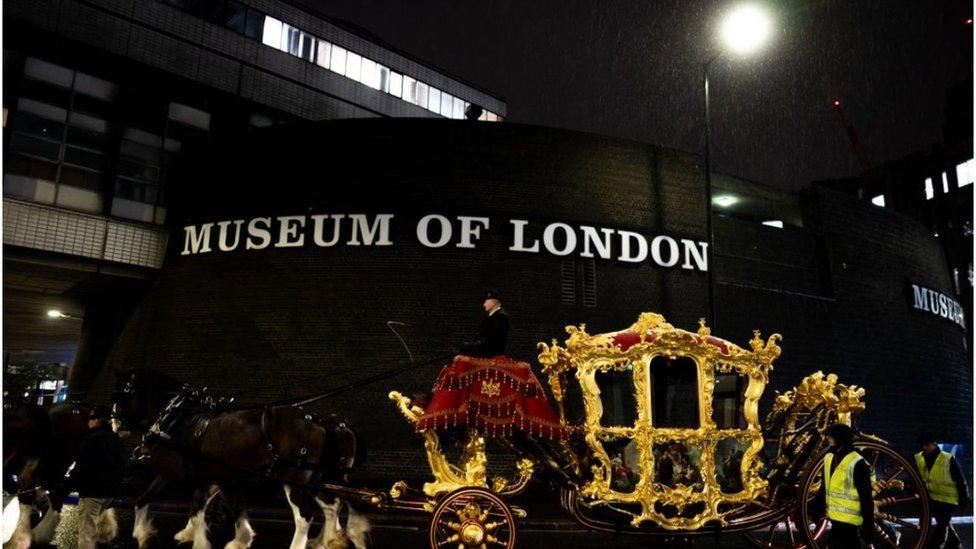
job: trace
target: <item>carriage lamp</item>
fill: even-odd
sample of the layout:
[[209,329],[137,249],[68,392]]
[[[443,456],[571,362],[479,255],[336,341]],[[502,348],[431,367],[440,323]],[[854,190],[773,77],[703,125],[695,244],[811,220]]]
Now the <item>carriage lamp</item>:
[[51,309],[47,311],[47,316],[50,318],[57,318],[68,319],[81,320],[81,317],[65,313],[57,309]]

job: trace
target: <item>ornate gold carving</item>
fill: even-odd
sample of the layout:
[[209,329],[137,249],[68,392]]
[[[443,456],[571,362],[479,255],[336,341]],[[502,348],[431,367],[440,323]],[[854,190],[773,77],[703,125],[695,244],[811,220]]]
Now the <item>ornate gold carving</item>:
[[501,395],[500,382],[496,381],[487,380],[482,383],[481,388],[481,394],[491,397]]
[[[422,433],[428,461],[434,481],[423,484],[423,490],[426,495],[433,497],[464,487],[488,487],[487,470],[487,457],[485,451],[485,439],[473,430],[469,430],[469,436],[458,465],[452,464],[442,450],[437,433],[433,430],[428,430]],[[505,493],[523,488],[533,473],[535,465],[530,459],[522,459],[516,463],[516,477],[512,480],[496,477],[492,479],[492,487],[496,492]],[[411,425],[415,425],[424,412],[423,408],[412,403],[411,399],[396,391],[391,391],[389,396],[397,405],[402,414]],[[400,480],[391,487],[390,494],[394,499],[401,497],[407,484]]]
[[849,386],[837,383],[838,377],[834,374],[825,375],[821,370],[806,377],[795,388],[777,396],[774,403],[771,415],[790,413],[795,415],[814,411],[819,406],[823,405],[826,410],[832,417],[832,421],[839,422],[850,425],[852,414],[859,414],[864,411],[865,405],[861,400],[865,395],[865,389],[855,386]]
[[[696,333],[676,329],[657,313],[643,313],[629,329],[636,334],[638,342],[625,350],[613,342],[617,333],[589,335],[583,325],[566,327],[568,337],[563,348],[553,341],[551,345],[539,343],[539,360],[547,374],[565,425],[563,379],[573,371],[582,389],[585,412],[583,438],[591,451],[591,478],[580,488],[580,497],[590,506],[607,506],[630,516],[634,527],[649,520],[666,529],[678,530],[697,529],[710,520],[724,523],[728,505],[719,510],[719,505],[759,501],[765,495],[766,481],[760,477],[761,464],[758,455],[763,445],[758,416],[758,403],[774,361],[780,354],[778,333],[763,341],[756,331],[749,351],[728,342],[712,338],[703,319]],[[658,356],[670,358],[686,357],[692,360],[697,371],[700,427],[696,429],[654,427],[651,416],[650,363]],[[654,482],[654,445],[671,441],[701,447],[700,472],[702,481],[697,487],[678,485],[671,487]],[[638,418],[632,426],[602,426],[603,406],[595,374],[608,371],[631,372]],[[719,429],[712,418],[712,399],[716,373],[734,373],[748,379],[743,410],[746,422],[745,429]],[[631,492],[620,492],[613,487],[611,458],[603,443],[623,438],[632,440],[636,446],[640,476]],[[740,469],[743,490],[733,494],[722,493],[716,477],[715,453],[718,442],[725,439],[736,439],[746,446]],[[682,516],[681,511],[696,503],[701,510],[692,516]],[[665,515],[657,504],[676,507],[679,513]],[[619,504],[635,504],[639,511],[624,508]]]

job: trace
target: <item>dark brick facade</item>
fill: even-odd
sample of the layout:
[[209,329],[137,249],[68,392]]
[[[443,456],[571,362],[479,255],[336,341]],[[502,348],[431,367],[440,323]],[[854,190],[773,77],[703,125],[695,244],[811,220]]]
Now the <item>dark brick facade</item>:
[[[594,135],[510,124],[394,119],[338,121],[271,129],[197,153],[175,188],[172,241],[164,269],[116,343],[99,381],[107,398],[113,368],[152,367],[250,403],[297,396],[341,385],[404,363],[407,354],[385,324],[389,319],[411,324],[404,332],[417,358],[441,355],[472,334],[480,313],[479,291],[490,286],[503,293],[513,326],[509,354],[534,363],[536,342],[564,337],[563,326],[584,321],[592,333],[627,327],[641,311],[660,311],[675,325],[691,328],[707,310],[707,275],[696,271],[595,261],[595,307],[563,296],[563,257],[509,252],[508,218],[529,219],[535,227],[559,221],[705,240],[705,194],[701,167],[694,155]],[[950,285],[938,243],[911,220],[828,190],[819,190],[804,198],[806,229],[775,229],[724,218],[717,219],[717,335],[745,344],[754,328],[784,334],[783,351],[768,390],[789,388],[816,369],[839,373],[842,381],[868,387],[865,427],[909,451],[917,429],[936,429],[947,442],[971,443],[971,370],[967,362],[963,329],[912,309],[905,288],[910,280],[947,293]],[[393,246],[273,249],[182,256],[182,224],[308,213],[394,213]],[[407,393],[429,390],[440,362],[317,404],[320,409],[338,411],[355,421],[376,457],[370,473],[392,477],[422,468],[419,438],[412,434],[385,395],[393,388]],[[414,233],[417,218],[428,213],[487,216],[493,222],[474,250],[420,247]],[[583,284],[579,258],[574,260],[575,285]]]

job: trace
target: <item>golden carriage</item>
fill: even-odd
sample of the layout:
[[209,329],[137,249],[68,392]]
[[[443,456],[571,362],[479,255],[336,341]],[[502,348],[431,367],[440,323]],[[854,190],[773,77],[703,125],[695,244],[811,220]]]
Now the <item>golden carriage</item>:
[[[743,534],[759,547],[822,547],[829,524],[819,503],[825,445],[822,432],[835,422],[851,423],[864,409],[864,389],[838,384],[836,376],[814,373],[792,390],[777,396],[764,422],[759,419],[759,402],[780,351],[778,333],[763,340],[757,330],[747,349],[711,335],[703,320],[695,332],[675,328],[656,313],[644,313],[627,330],[590,336],[583,326],[569,326],[565,345],[540,343],[539,359],[566,435],[549,447],[553,452],[527,452],[524,445],[515,445],[514,478],[489,477],[485,435],[470,427],[458,460],[450,461],[436,429],[422,431],[433,480],[417,490],[400,481],[383,497],[388,507],[431,512],[430,539],[431,547],[516,547],[517,521],[527,513],[506,501],[523,492],[534,472],[545,470],[558,487],[561,507],[577,523],[592,530],[641,535],[689,536],[719,532]],[[878,544],[921,548],[929,525],[928,495],[912,464],[881,439],[860,432],[855,445],[873,467]],[[417,424],[425,410],[398,392],[389,394],[409,422]]]

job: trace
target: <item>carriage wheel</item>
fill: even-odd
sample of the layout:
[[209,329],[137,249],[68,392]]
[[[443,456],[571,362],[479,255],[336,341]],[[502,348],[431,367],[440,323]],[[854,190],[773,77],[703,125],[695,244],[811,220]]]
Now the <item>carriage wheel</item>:
[[[873,483],[876,521],[874,547],[901,547],[919,549],[925,545],[931,519],[927,491],[914,465],[885,443],[862,439],[855,441],[855,447],[872,467],[875,475]],[[801,521],[806,524],[825,519],[824,505],[810,505],[811,495],[819,491],[823,481],[823,454],[814,465],[806,472],[801,482],[801,493],[809,503],[801,507],[799,511]],[[807,536],[806,542],[813,548],[825,547],[829,537],[829,525],[827,535],[817,540]]]
[[516,529],[515,518],[509,506],[493,492],[480,488],[463,488],[446,495],[434,509],[429,532],[430,548],[450,547],[459,549],[499,547],[514,549],[516,542]]

